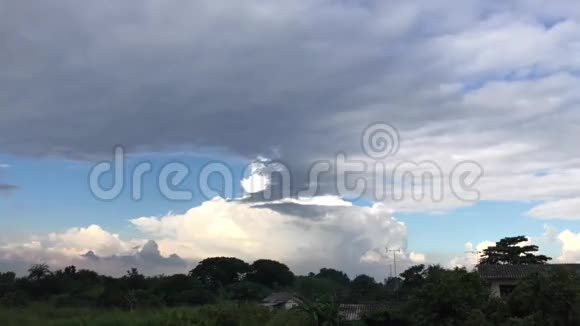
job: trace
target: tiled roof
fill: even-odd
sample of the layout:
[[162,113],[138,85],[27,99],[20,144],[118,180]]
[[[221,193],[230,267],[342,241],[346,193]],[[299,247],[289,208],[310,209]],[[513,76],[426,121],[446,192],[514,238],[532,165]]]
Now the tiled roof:
[[295,294],[288,292],[276,292],[263,299],[263,303],[267,304],[276,305],[285,303],[292,299],[299,300],[299,296],[298,298]]
[[352,321],[361,320],[363,317],[382,312],[387,309],[387,305],[383,303],[370,303],[368,304],[340,304],[339,309],[339,315],[342,320],[348,321]]
[[536,273],[545,273],[559,269],[563,269],[580,274],[580,264],[547,264],[543,265],[539,264],[525,265],[501,265],[483,264],[478,266],[478,271],[481,277],[485,279],[522,279],[529,275]]

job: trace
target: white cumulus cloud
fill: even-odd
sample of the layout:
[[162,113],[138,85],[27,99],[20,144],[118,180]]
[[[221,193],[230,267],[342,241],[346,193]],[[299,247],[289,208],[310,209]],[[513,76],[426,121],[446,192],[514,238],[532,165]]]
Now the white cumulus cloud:
[[360,207],[334,196],[279,200],[275,202],[249,202],[242,200],[229,200],[217,197],[189,210],[182,214],[172,214],[161,217],[138,217],[129,221],[140,232],[135,239],[124,239],[118,234],[110,232],[97,225],[71,228],[65,231],[36,236],[26,240],[0,244],[0,269],[24,271],[30,264],[44,262],[56,268],[72,264],[111,274],[122,274],[128,267],[137,266],[147,274],[167,272],[187,272],[186,267],[201,259],[214,256],[235,256],[250,262],[260,258],[275,259],[288,264],[296,273],[306,273],[324,267],[331,267],[341,269],[352,275],[364,273],[380,278],[386,275],[385,263],[390,261],[385,255],[385,247],[402,249],[397,258],[402,268],[414,262],[424,261],[425,257],[419,253],[406,254],[407,246],[407,228],[403,223],[395,219],[384,205],[378,204],[371,207]]
[[407,230],[405,225],[392,217],[389,210],[381,205],[370,207],[347,206],[344,201],[336,200],[337,205],[329,205],[329,198],[322,199],[325,205],[318,205],[316,199],[307,204],[292,201],[272,203],[252,203],[215,198],[182,214],[177,214],[160,217],[144,217],[132,219],[131,223],[148,236],[155,239],[159,243],[162,253],[174,252],[185,258],[196,259],[212,256],[234,256],[250,260],[261,258],[269,258],[281,260],[289,264],[299,272],[311,271],[324,266],[331,266],[344,269],[350,273],[365,272],[364,267],[359,262],[376,251],[384,251],[385,247],[406,248]]

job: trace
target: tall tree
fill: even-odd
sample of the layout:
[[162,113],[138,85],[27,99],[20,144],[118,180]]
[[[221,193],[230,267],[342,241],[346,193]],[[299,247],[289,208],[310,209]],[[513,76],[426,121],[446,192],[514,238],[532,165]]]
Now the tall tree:
[[190,275],[204,284],[205,284],[211,288],[217,288],[226,286],[244,279],[246,275],[250,270],[250,265],[239,259],[231,257],[215,257],[202,260],[194,269],[190,271]]
[[294,289],[302,296],[308,299],[316,301],[317,299],[325,297],[334,296],[340,299],[346,298],[348,291],[348,287],[337,283],[331,280],[310,275],[308,276],[297,276],[294,283]]
[[[470,325],[466,323],[474,312],[481,314],[481,310],[489,298],[489,292],[477,272],[469,272],[464,269],[445,270],[439,266],[430,266],[421,273],[423,279],[421,285],[412,289],[409,296],[404,305],[403,314],[414,321],[411,325],[424,326],[443,326]],[[482,322],[476,325],[484,325]]]
[[400,274],[401,279],[402,277],[403,286],[407,288],[414,288],[422,284],[425,275],[425,265],[421,264],[419,265],[412,266]]
[[380,295],[381,290],[381,286],[370,276],[363,274],[353,279],[350,285],[350,297],[353,302],[376,301]]
[[481,264],[510,264],[514,265],[537,264],[544,264],[552,258],[543,255],[535,255],[534,253],[539,251],[538,246],[534,245],[520,245],[523,243],[527,242],[528,238],[524,236],[518,236],[514,237],[506,237],[497,242],[495,246],[491,246],[484,250],[480,263]]
[[520,281],[515,289],[507,299],[507,305],[512,316],[531,319],[535,321],[537,325],[580,325],[580,278],[576,273],[563,267],[561,267],[549,273],[543,274],[533,274]]
[[337,283],[338,284],[347,286],[350,284],[350,280],[347,274],[341,271],[330,268],[322,268],[316,276],[316,277],[330,280]]
[[142,289],[146,287],[147,285],[146,279],[144,275],[140,274],[137,268],[131,268],[131,269],[127,271],[125,277],[124,275],[123,279],[128,287],[128,288],[133,290],[138,289]]
[[254,262],[251,266],[251,271],[248,275],[248,280],[273,288],[277,286],[281,286],[283,287],[292,285],[294,278],[294,274],[290,270],[287,265],[273,260],[263,259],[254,261]]
[[36,264],[31,266],[28,270],[29,273],[28,278],[31,280],[35,280],[37,281],[45,278],[51,274],[49,267],[47,264]]
[[16,276],[14,272],[8,272],[4,273],[0,272],[0,298],[7,292],[13,289],[13,288],[15,284]]

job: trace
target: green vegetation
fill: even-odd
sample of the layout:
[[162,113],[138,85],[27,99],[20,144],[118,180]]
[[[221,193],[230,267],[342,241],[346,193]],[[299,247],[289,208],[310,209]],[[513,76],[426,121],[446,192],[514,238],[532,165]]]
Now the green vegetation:
[[524,236],[517,236],[515,237],[506,237],[497,242],[495,246],[491,246],[484,250],[481,262],[483,264],[512,264],[516,265],[535,264],[544,264],[552,258],[543,255],[537,255],[533,254],[539,250],[538,246],[534,245],[519,245],[528,241],[528,239]]
[[139,309],[132,312],[118,309],[70,308],[61,307],[57,309],[50,305],[40,305],[36,304],[25,308],[18,308],[12,309],[0,308],[0,320],[3,326],[26,326],[30,325],[63,326],[77,326],[81,325],[94,326],[111,326],[115,325],[154,326],[162,325],[171,326],[194,325],[214,326],[243,325],[284,325],[293,326],[304,325],[309,322],[308,316],[299,311],[271,311],[257,305],[238,305],[230,304],[208,305],[197,307],[168,308],[152,309]]

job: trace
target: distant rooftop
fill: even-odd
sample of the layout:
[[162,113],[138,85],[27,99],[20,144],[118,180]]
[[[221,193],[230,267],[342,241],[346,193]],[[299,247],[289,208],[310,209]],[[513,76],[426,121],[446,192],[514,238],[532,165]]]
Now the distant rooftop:
[[347,321],[354,321],[361,320],[365,316],[369,316],[378,313],[383,312],[387,310],[387,304],[383,303],[368,303],[366,304],[340,304],[339,309],[339,314],[341,319]]
[[262,303],[264,304],[273,305],[283,304],[289,301],[289,300],[293,300],[300,301],[300,299],[296,294],[289,292],[276,292],[263,299]]
[[580,264],[548,264],[512,265],[502,264],[504,265],[483,264],[478,266],[477,270],[482,278],[490,280],[491,279],[521,279],[535,273],[545,273],[557,270],[562,269],[575,273],[580,274]]

